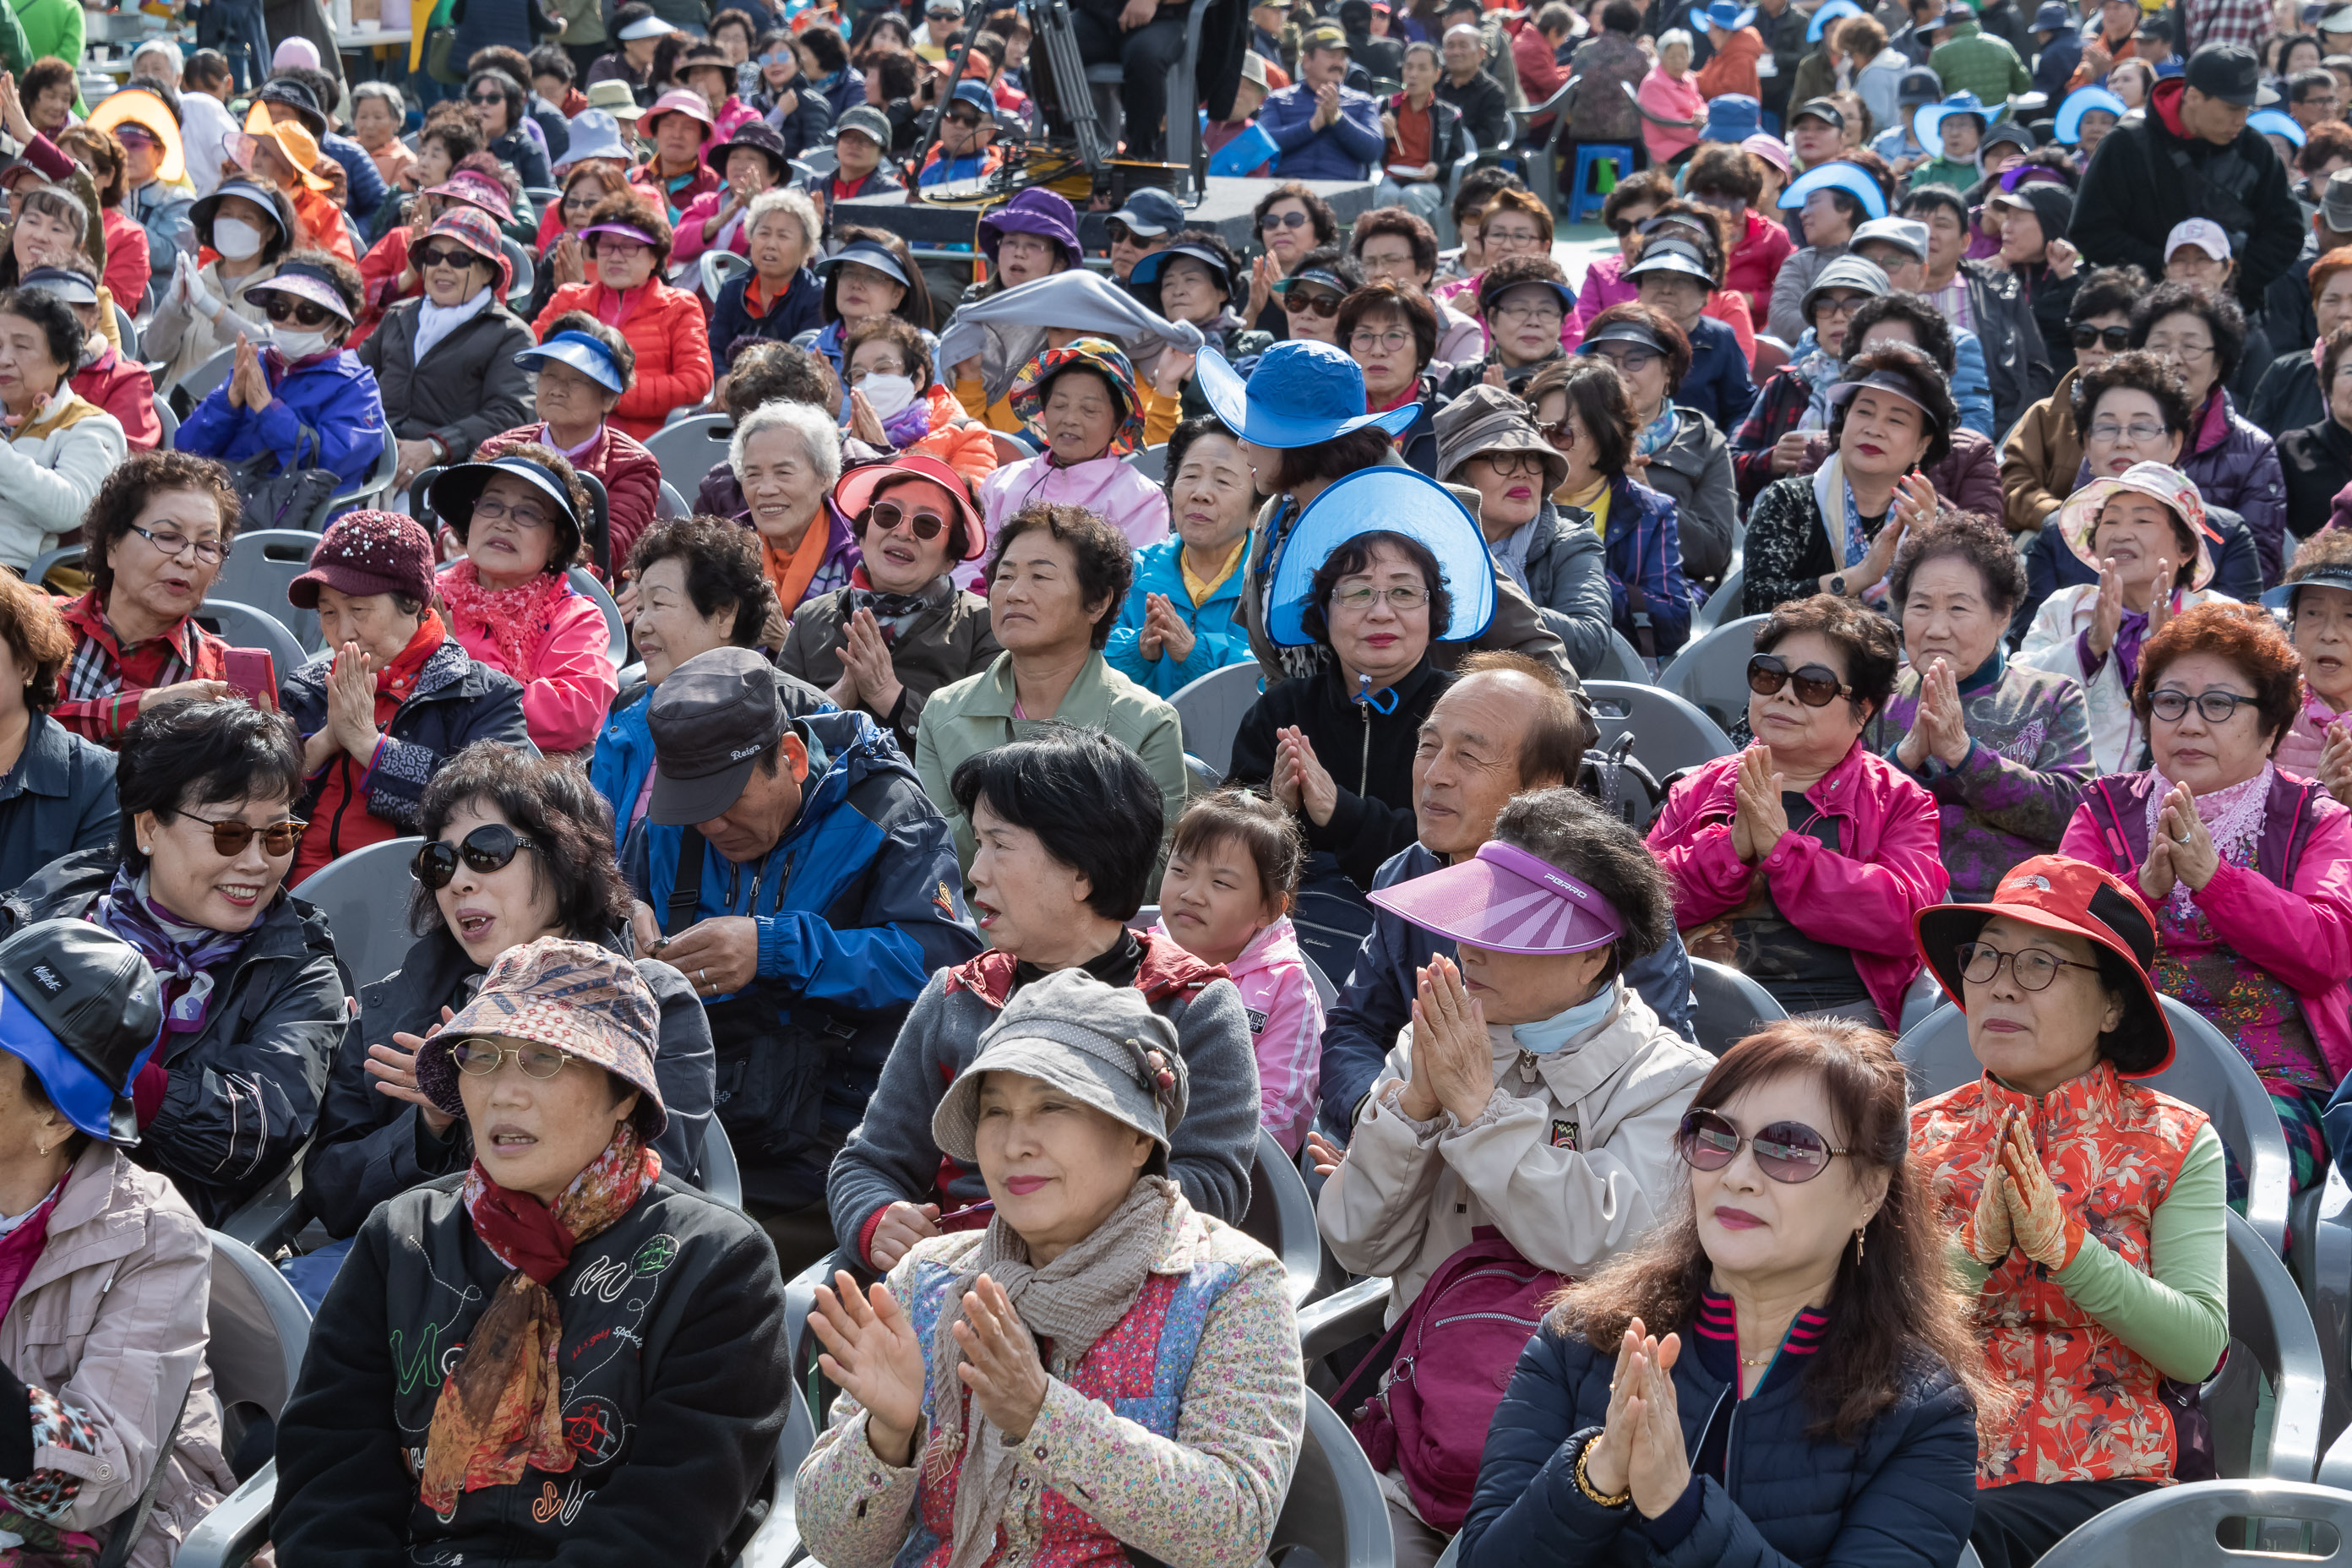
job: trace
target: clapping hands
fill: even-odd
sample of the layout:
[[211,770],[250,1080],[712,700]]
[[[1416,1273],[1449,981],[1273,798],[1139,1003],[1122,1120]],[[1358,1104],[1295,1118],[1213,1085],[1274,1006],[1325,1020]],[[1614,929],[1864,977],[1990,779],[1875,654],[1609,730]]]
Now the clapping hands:
[[1682,1497],[1691,1475],[1671,1372],[1682,1349],[1679,1334],[1670,1333],[1662,1341],[1647,1334],[1642,1320],[1632,1320],[1621,1342],[1603,1432],[1591,1442],[1584,1454],[1585,1477],[1594,1489],[1612,1497],[1630,1492],[1633,1504],[1645,1519],[1656,1519]]
[[2196,810],[2193,795],[2185,784],[2178,784],[2164,797],[2146,857],[2137,875],[2142,892],[2153,903],[2168,899],[2177,882],[2185,882],[2192,892],[2201,890],[2219,868],[2218,850]]
[[1772,770],[1769,748],[1756,744],[1743,753],[1735,784],[1736,814],[1731,827],[1734,849],[1743,862],[1753,864],[1768,857],[1790,826],[1781,797],[1785,787],[1785,776]]
[[1336,809],[1338,789],[1334,779],[1318,760],[1313,744],[1299,727],[1290,726],[1277,731],[1277,750],[1270,783],[1272,799],[1290,812],[1303,812],[1318,826],[1327,826]]
[[2318,780],[2340,804],[2352,805],[2352,731],[2340,717],[2328,724],[2318,765]]
[[1948,658],[1933,657],[1922,675],[1919,705],[1911,729],[1898,747],[1898,757],[1905,766],[1917,772],[1931,755],[1949,767],[1958,767],[1967,757],[1971,742],[1966,725],[1965,711],[1957,689],[1958,679]]
[[1145,623],[1139,636],[1139,650],[1146,659],[1155,661],[1164,655],[1180,664],[1191,657],[1197,638],[1166,595],[1147,592]]
[[1495,1089],[1493,1053],[1481,1003],[1468,994],[1454,961],[1440,955],[1416,973],[1417,993],[1412,1006],[1412,1074],[1400,1097],[1401,1109],[1414,1121],[1431,1121],[1442,1110],[1451,1112],[1457,1122],[1467,1125],[1484,1113]]

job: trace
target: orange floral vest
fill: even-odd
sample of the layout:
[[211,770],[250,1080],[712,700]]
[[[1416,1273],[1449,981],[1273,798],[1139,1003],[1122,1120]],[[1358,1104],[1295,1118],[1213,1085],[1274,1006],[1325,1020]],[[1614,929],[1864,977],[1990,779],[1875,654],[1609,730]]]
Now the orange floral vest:
[[[2171,1413],[2158,1396],[2158,1371],[2074,1302],[2043,1268],[2014,1250],[1985,1280],[1979,1302],[1986,1327],[1988,1364],[2017,1398],[2005,1426],[1980,1450],[1979,1485],[2130,1479],[2169,1480],[2175,1458]],[[2170,1190],[2207,1114],[2136,1082],[2122,1080],[2104,1058],[2094,1070],[2038,1099],[2003,1088],[1989,1076],[1920,1103],[1912,1110],[1912,1146],[1946,1221],[1955,1231],[1979,1200],[2001,1120],[2011,1110],[2026,1113],[2041,1157],[2066,1206],[2086,1228],[2083,1245],[2103,1244],[2143,1273],[2149,1269],[2153,1215]]]

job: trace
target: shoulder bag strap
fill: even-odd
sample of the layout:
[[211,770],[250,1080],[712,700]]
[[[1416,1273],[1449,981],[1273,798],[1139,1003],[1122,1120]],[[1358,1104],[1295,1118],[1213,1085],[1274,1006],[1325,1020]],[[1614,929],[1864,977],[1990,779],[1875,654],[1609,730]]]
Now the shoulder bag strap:
[[706,841],[698,827],[690,826],[682,830],[677,868],[662,921],[663,935],[674,937],[695,923],[703,876]]

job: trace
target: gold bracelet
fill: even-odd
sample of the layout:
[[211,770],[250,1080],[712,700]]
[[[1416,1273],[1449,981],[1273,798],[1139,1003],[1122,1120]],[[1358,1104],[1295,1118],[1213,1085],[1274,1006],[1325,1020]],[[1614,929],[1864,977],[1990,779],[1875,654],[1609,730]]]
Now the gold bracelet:
[[1600,1493],[1588,1479],[1587,1467],[1591,1447],[1597,1437],[1586,1442],[1580,1451],[1574,1468],[1574,1479],[1579,1489],[1590,1500],[1604,1508],[1622,1508],[1631,1500],[1630,1483],[1624,1490],[1612,1496]]

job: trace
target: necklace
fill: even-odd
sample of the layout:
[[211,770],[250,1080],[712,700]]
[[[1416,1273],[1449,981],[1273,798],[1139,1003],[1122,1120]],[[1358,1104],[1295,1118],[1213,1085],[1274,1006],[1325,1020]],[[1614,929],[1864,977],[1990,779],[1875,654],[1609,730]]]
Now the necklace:
[[1755,1357],[1742,1356],[1740,1360],[1743,1366],[1753,1368],[1769,1364],[1774,1358],[1778,1351]]

